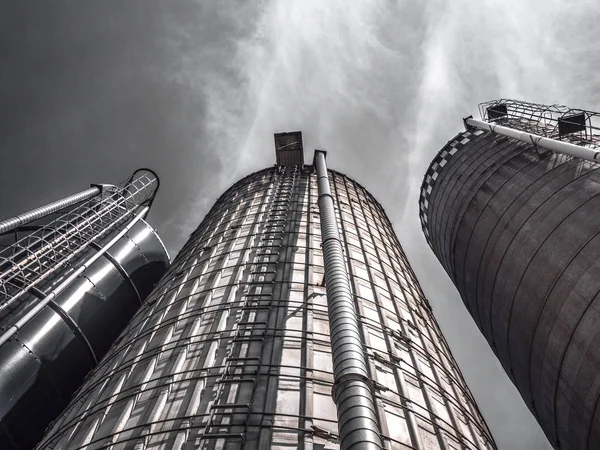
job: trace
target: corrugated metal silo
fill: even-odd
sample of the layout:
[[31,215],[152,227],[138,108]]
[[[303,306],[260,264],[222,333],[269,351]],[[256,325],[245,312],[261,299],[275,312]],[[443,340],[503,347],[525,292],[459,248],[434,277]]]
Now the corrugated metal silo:
[[[425,176],[421,191],[421,222],[429,244],[457,287],[470,313],[552,444],[558,449],[600,449],[600,314],[600,268],[598,255],[600,248],[600,172],[597,165],[599,136],[593,124],[598,114],[554,105],[548,106],[516,101],[502,100],[482,105],[483,122],[477,125],[492,132],[470,127],[475,121],[467,119],[470,130],[457,135],[434,158]],[[556,153],[548,148],[567,153]]]
[[[166,276],[42,442],[39,448],[233,449],[298,448],[311,449],[364,448],[433,449],[496,448],[425,299],[383,209],[363,187],[344,175],[330,170],[319,186],[313,165],[276,166],[249,175],[224,192],[179,253]],[[358,324],[355,329],[329,327],[334,322],[331,290],[334,284],[344,290],[344,281],[333,275],[326,284],[327,243],[322,240],[318,196],[331,197],[336,210],[327,226],[337,227],[350,288],[342,294],[353,308],[339,313]],[[351,362],[342,374],[338,363],[344,359],[344,346],[337,345],[332,359],[332,339],[343,339],[346,333],[359,333],[358,359],[365,362],[365,378],[357,375]],[[351,414],[372,407],[370,423]],[[301,154],[285,154],[288,161],[301,161]],[[344,427],[340,438],[338,418]],[[327,185],[332,192],[321,192]]]

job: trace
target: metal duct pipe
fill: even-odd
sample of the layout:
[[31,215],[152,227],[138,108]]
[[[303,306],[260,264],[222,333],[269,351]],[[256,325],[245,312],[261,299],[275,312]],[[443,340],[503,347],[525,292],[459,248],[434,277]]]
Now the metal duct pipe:
[[328,311],[334,375],[334,384],[332,395],[337,408],[340,449],[381,449],[382,447],[374,397],[372,391],[372,386],[363,349],[361,335],[351,291],[349,278],[341,243],[330,187],[324,151],[316,150],[315,154],[318,188],[318,196]]
[[516,139],[526,143],[541,147],[552,151],[569,155],[593,162],[600,162],[600,152],[590,148],[584,147],[566,142],[544,137],[534,134],[490,123],[470,118],[464,119],[466,126],[470,126],[489,131]]
[[146,206],[139,211],[124,228],[90,258],[80,265],[78,269],[75,271],[56,287],[30,310],[18,321],[4,332],[0,337],[0,345],[2,345],[14,335],[41,310],[62,292],[80,275],[90,266],[101,257],[129,231],[137,222],[141,220],[150,208]]
[[0,234],[2,234],[13,230],[21,226],[60,210],[96,196],[101,193],[101,189],[99,186],[95,186],[80,192],[56,201],[7,219],[0,222]]

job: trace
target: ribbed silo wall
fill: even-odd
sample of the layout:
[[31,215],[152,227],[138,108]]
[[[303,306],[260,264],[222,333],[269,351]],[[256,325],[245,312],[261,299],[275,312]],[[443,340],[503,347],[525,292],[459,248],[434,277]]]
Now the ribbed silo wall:
[[[225,192],[184,246],[165,277],[44,439],[38,448],[69,449],[87,448],[186,449],[338,448],[336,408],[331,396],[333,375],[315,173],[311,166],[272,168],[251,174]],[[377,407],[378,424],[387,448],[426,449],[495,448],[494,443],[430,310],[383,209],[363,187],[340,173],[330,172],[332,189]]]
[[421,193],[421,222],[429,244],[457,287],[470,313],[551,442],[559,449],[600,449],[600,412],[597,407],[600,390],[600,217],[600,173],[597,164],[570,158],[491,133],[467,131],[458,135],[439,152],[426,174]]

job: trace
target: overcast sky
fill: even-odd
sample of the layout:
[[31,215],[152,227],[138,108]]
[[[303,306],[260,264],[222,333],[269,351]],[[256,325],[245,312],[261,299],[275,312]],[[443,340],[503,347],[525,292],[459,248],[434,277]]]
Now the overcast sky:
[[161,176],[162,187],[149,220],[157,228],[173,257],[221,192],[244,174],[274,164],[273,132],[303,130],[307,160],[315,147],[327,149],[329,166],[358,180],[377,197],[388,213],[500,449],[548,449],[549,444],[468,315],[457,293],[425,242],[418,221],[418,188],[429,161],[462,127],[461,117],[476,113],[479,102],[506,97],[599,110],[600,106],[598,43],[600,39],[600,2],[594,1],[461,0],[404,1],[382,0],[203,0],[74,1],[56,0],[51,2],[5,1],[0,6],[0,217],[6,217],[79,190],[94,182],[113,182],[124,178],[139,166],[153,167]]

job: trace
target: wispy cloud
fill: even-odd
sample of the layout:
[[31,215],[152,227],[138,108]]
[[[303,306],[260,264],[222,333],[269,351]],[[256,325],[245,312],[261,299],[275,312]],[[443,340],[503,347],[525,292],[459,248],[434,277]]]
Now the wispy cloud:
[[[465,0],[430,4],[426,36],[420,46],[423,60],[422,76],[417,93],[417,123],[413,141],[415,150],[412,154],[413,176],[418,177],[424,170],[423,164],[428,163],[442,142],[451,138],[461,127],[460,118],[476,112],[478,102],[504,97],[525,98],[540,102],[549,101],[560,89],[566,62],[557,61],[551,56],[557,46],[555,23],[559,14],[556,2],[484,1],[475,3]],[[415,186],[414,179],[410,185]]]
[[407,175],[407,166],[401,162],[406,158],[406,131],[401,124],[412,114],[411,93],[417,85],[417,72],[412,64],[417,52],[416,45],[424,28],[421,9],[382,2],[355,1],[349,9],[346,1],[263,2],[253,33],[237,40],[236,54],[231,64],[238,69],[238,82],[228,88],[228,97],[245,104],[244,114],[226,117],[223,123],[235,122],[234,133],[226,129],[227,139],[236,142],[238,159],[237,170],[239,175],[273,163],[272,132],[296,129],[304,130],[307,148],[324,147],[332,151],[330,157],[335,167],[358,177],[365,183],[383,178],[400,190]]

